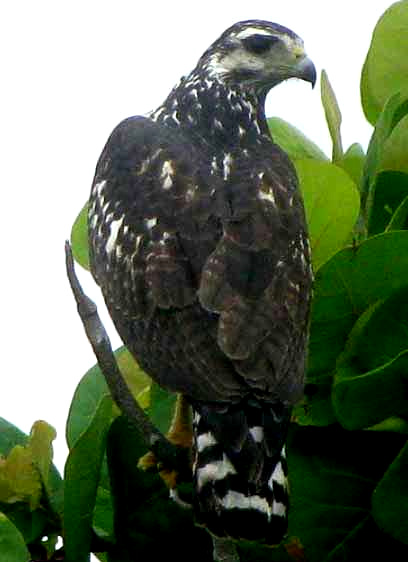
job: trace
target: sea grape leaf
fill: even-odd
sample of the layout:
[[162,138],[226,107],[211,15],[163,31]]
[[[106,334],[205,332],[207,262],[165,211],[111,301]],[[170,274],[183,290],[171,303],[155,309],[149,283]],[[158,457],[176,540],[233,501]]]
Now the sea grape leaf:
[[349,534],[355,530],[370,513],[372,493],[388,466],[400,449],[406,437],[398,435],[359,431],[349,432],[336,425],[325,428],[303,427],[292,425],[288,441],[288,460],[291,491],[291,510],[289,514],[289,537],[297,537],[304,548],[305,557],[308,562],[321,562],[333,549],[344,541]]
[[310,241],[312,250],[312,260],[315,271],[334,254],[343,247],[351,232],[358,217],[360,197],[354,183],[346,172],[337,166],[330,163],[308,159],[302,159],[295,162],[296,169],[298,174],[304,199],[309,230]]
[[0,555],[2,560],[9,562],[30,562],[31,556],[25,544],[23,537],[17,528],[4,514],[0,512]]
[[86,270],[90,270],[89,257],[88,234],[87,216],[88,212],[88,204],[85,204],[76,218],[72,227],[70,240],[74,259]]
[[64,513],[64,544],[67,562],[88,562],[91,544],[93,517],[101,466],[105,449],[105,439],[110,423],[112,407],[111,397],[103,393],[99,398],[93,411],[82,430],[71,445],[70,452],[65,466]]
[[408,350],[398,355],[395,359],[370,371],[361,373],[352,366],[346,365],[339,367],[336,372],[332,394],[333,405],[337,418],[345,429],[352,430],[365,428],[378,423],[394,415],[404,417],[408,416],[408,405],[405,395],[405,389],[408,384]]
[[359,189],[361,185],[365,159],[365,153],[362,147],[359,143],[354,143],[348,148],[343,157],[338,163],[349,175]]
[[408,194],[401,202],[395,211],[390,221],[387,226],[386,231],[394,230],[402,230],[408,228]]
[[153,423],[161,432],[165,433],[169,430],[176,402],[177,395],[164,389],[155,383],[153,383],[150,392],[150,405],[148,411],[149,416]]
[[318,383],[321,378],[326,381],[326,377],[335,370],[337,358],[343,350],[350,331],[356,321],[367,308],[379,300],[387,298],[395,291],[408,286],[408,231],[391,231],[371,238],[354,247],[343,248],[317,271],[314,287],[314,296],[311,317],[311,328],[307,380],[311,383]]
[[212,547],[209,534],[194,525],[191,510],[182,509],[170,499],[168,490],[156,472],[144,471],[138,468],[138,461],[147,451],[142,438],[127,422],[128,421],[122,416],[115,419],[109,431],[107,451],[114,500],[116,547],[109,560],[124,562],[132,562],[137,559],[144,560],[174,559],[186,562],[193,559],[202,562],[211,559]]
[[364,113],[368,121],[374,126],[387,100],[406,85],[406,78],[408,74],[408,43],[401,40],[405,33],[408,26],[408,2],[402,1],[395,3],[387,9],[378,22],[374,30],[370,46],[364,65],[361,78],[361,94]]
[[330,82],[326,71],[322,69],[321,76],[321,94],[322,104],[324,109],[326,120],[332,141],[333,148],[332,151],[332,161],[337,164],[343,157],[343,150],[341,136],[341,128],[342,116],[334,91]]
[[329,160],[322,150],[312,141],[308,138],[298,129],[284,120],[278,117],[272,117],[267,119],[268,125],[274,142],[280,146],[287,154],[293,160],[308,158],[325,161]]
[[371,516],[367,516],[364,520],[351,531],[328,555],[323,562],[360,562],[364,560],[370,561],[383,560],[388,560],[391,556],[393,560],[404,560],[408,554],[408,549],[401,543],[392,539],[390,536],[380,530]]
[[408,472],[408,441],[388,469],[383,477],[373,492],[372,501],[372,505],[373,515],[379,527],[401,542],[408,544],[408,480],[407,476]]
[[[72,400],[67,425],[67,441],[70,446],[78,437],[92,415],[102,396],[110,396],[108,387],[98,365],[94,365],[83,377],[77,387]],[[114,352],[119,368],[133,395],[138,398],[142,392],[150,387],[151,379],[142,371],[126,348],[123,345]],[[116,415],[120,412],[115,408],[112,413]]]
[[397,171],[382,171],[375,177],[375,181],[371,189],[370,210],[370,214],[368,222],[368,231],[371,236],[377,234],[386,230],[394,215],[404,199],[408,196],[408,174]]

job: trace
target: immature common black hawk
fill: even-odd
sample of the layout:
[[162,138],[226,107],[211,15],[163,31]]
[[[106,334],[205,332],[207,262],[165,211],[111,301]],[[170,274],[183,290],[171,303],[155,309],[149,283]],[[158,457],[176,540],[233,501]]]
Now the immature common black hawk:
[[161,107],[144,117],[130,117],[119,124],[111,135],[98,162],[89,205],[89,232],[91,268],[120,336],[145,371],[162,386],[185,395],[193,410],[193,470],[196,519],[216,535],[278,543],[286,532],[288,499],[285,441],[292,406],[302,395],[312,278],[308,238],[303,205],[294,168],[286,154],[271,139],[263,107],[269,89],[292,76],[315,83],[316,72],[312,62],[306,57],[302,40],[289,29],[268,21],[250,20],[237,23],[225,31],[200,58],[194,70],[173,89]]

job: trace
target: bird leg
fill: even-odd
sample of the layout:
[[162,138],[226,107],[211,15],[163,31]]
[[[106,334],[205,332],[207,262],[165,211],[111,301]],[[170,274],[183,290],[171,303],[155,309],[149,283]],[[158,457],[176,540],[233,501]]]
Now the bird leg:
[[[167,440],[174,445],[180,447],[189,455],[192,444],[192,430],[191,409],[189,403],[183,395],[178,394],[174,413],[170,428],[166,435]],[[139,468],[146,470],[156,468],[159,470],[159,474],[169,489],[174,491],[180,478],[180,473],[172,467],[168,467],[165,463],[158,461],[157,457],[153,451],[150,451],[140,459],[138,464]],[[177,501],[176,497],[173,498]]]

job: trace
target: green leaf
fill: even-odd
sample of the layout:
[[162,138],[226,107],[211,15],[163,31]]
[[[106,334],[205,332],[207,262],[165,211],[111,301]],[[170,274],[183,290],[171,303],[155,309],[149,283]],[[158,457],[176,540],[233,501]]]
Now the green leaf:
[[379,165],[379,170],[393,170],[408,173],[408,160],[407,155],[408,133],[408,115],[401,118],[392,130],[385,142],[382,150],[381,159]]
[[341,136],[341,131],[340,131],[342,119],[341,113],[334,91],[328,78],[326,71],[322,69],[321,76],[321,97],[326,119],[333,145],[332,154],[332,161],[337,164],[343,157],[343,150]]
[[[89,420],[94,414],[97,405],[103,396],[110,394],[103,375],[100,370],[98,365],[94,365],[82,378],[76,389],[71,403],[66,432],[67,436],[67,441],[70,447],[75,441],[87,425]],[[119,368],[125,380],[133,394],[137,399],[151,385],[151,379],[140,368],[127,349],[123,345],[114,352]],[[119,413],[115,406],[112,414],[116,415]]]
[[371,305],[382,299],[386,298],[395,291],[408,286],[408,231],[391,231],[366,240],[358,246],[343,249],[334,256],[317,271],[314,287],[314,297],[312,306],[308,380],[315,383],[321,376],[326,377],[335,367],[336,359],[343,349],[350,331],[357,318]]
[[[377,179],[377,175],[384,170],[384,148],[391,134],[401,119],[403,119],[408,112],[408,95],[406,91],[397,93],[390,98],[385,105],[378,119],[374,132],[370,141],[365,162],[363,174],[361,194],[362,198],[362,206],[365,211],[366,218],[369,218],[374,199],[373,188]],[[388,152],[392,154],[393,142],[388,144]],[[396,152],[400,151],[399,145],[397,141],[396,146]],[[387,158],[389,161],[390,157],[388,154]]]
[[407,558],[408,553],[404,545],[394,540],[379,529],[371,516],[368,516],[347,535],[344,540],[335,547],[324,560],[324,562],[340,562],[385,561],[392,557],[392,560],[403,560]]
[[150,397],[149,416],[154,425],[163,433],[168,432],[172,419],[177,398],[177,394],[167,391],[155,383],[153,383],[150,392]]
[[88,204],[85,204],[75,220],[71,232],[71,245],[74,258],[81,266],[87,270],[90,270],[89,258],[88,235],[87,217],[88,211]]
[[[291,491],[291,510],[289,514],[289,539],[296,536],[304,549],[305,559],[309,562],[321,562],[334,548],[343,543],[346,539],[369,515],[371,507],[371,495],[376,485],[404,442],[404,437],[363,431],[349,432],[336,425],[328,428],[298,427],[292,425],[288,442],[288,460]],[[350,558],[346,560],[372,560],[369,558]]]
[[111,561],[130,562],[137,560],[170,560],[206,562],[211,559],[212,548],[210,535],[194,525],[192,512],[181,508],[169,498],[168,490],[156,472],[146,472],[138,468],[138,460],[147,450],[140,436],[127,422],[122,416],[115,419],[109,431],[107,448],[108,461],[112,484],[115,512],[116,549],[110,557]]
[[362,179],[363,172],[365,159],[365,154],[361,144],[355,143],[348,148],[343,157],[338,163],[349,175],[356,185],[358,187],[360,187]]
[[67,422],[66,433],[67,442],[70,449],[74,446],[83,433],[86,431],[94,416],[100,402],[105,398],[110,398],[109,390],[102,374],[98,366],[94,366],[87,372],[81,380],[76,389],[71,403]]
[[393,216],[402,202],[408,195],[408,174],[396,171],[383,171],[377,175],[371,190],[371,199],[370,212],[368,224],[368,231],[370,235],[377,234],[384,231],[391,221]]
[[103,540],[112,541],[114,537],[113,514],[113,501],[110,490],[106,489],[99,485],[97,492],[97,496],[95,506],[93,522],[93,528],[97,536],[103,539]]
[[337,421],[333,409],[331,397],[332,385],[332,375],[327,377],[318,379],[317,383],[308,382],[305,387],[304,399],[296,406],[291,417],[300,425],[327,426]]
[[299,130],[295,127],[281,118],[276,117],[272,117],[267,120],[270,131],[274,141],[277,144],[285,151],[292,160],[296,160],[302,158],[310,158],[318,160],[328,161],[329,159],[319,147],[309,139]]
[[0,455],[7,456],[11,450],[15,445],[24,445],[27,443],[28,437],[27,435],[15,426],[3,418],[0,417]]
[[307,159],[295,161],[296,170],[298,174],[304,199],[308,223],[314,269],[316,270],[334,254],[343,247],[353,228],[359,213],[359,195],[355,185],[347,173],[338,167],[328,162],[323,162]]
[[374,30],[370,47],[364,65],[361,80],[361,93],[363,109],[367,119],[371,124],[375,124],[386,102],[391,96],[405,87],[407,83],[408,67],[408,43],[400,38],[405,36],[408,25],[408,1],[401,1],[393,4],[383,15],[378,22]]
[[93,516],[101,467],[105,449],[105,441],[112,414],[112,399],[106,394],[100,397],[93,414],[88,420],[86,425],[72,445],[65,467],[64,514],[64,530],[66,558],[67,562],[88,562],[91,544]]
[[2,560],[9,562],[28,562],[31,558],[30,554],[26,547],[24,540],[20,532],[4,514],[0,512],[0,556]]
[[336,373],[332,396],[333,404],[337,418],[345,429],[352,430],[365,428],[378,423],[394,415],[404,417],[408,416],[408,403],[404,395],[408,382],[408,350],[399,355],[394,359],[385,364],[370,371],[362,373],[350,366],[343,366],[338,368]]
[[408,442],[402,449],[394,461],[390,466],[382,479],[374,491],[372,498],[373,515],[379,527],[396,539],[408,545]]
[[[407,228],[408,224],[408,194],[401,202],[395,211],[386,229],[387,231],[396,230],[402,230]],[[408,185],[408,176],[407,178],[407,187]]]

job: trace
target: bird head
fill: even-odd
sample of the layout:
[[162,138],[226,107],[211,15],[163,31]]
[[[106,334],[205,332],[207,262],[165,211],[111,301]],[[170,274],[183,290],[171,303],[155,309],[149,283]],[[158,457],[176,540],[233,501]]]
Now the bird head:
[[316,79],[316,70],[314,64],[306,55],[302,39],[289,29],[274,23],[258,20],[248,20],[235,24],[226,30],[211,46],[203,55],[199,63],[209,76],[232,84],[250,87],[258,91],[265,92],[281,82],[291,78],[298,78],[309,82],[314,86]]

